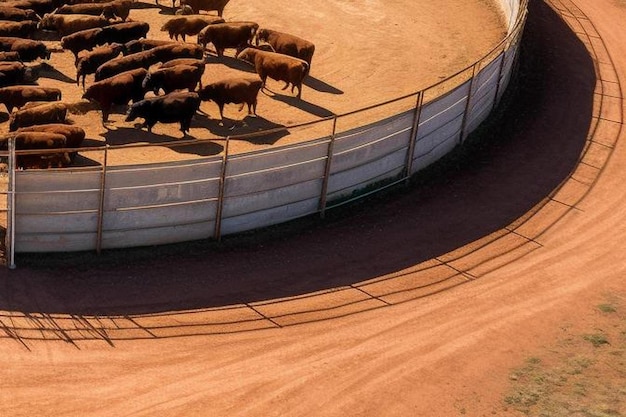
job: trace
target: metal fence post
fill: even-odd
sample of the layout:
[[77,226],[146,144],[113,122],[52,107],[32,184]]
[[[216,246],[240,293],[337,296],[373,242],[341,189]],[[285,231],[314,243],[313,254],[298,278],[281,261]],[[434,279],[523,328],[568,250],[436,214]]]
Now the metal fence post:
[[224,151],[222,167],[220,176],[217,207],[216,214],[214,234],[215,238],[219,241],[221,240],[221,227],[223,207],[224,202],[225,186],[226,168],[227,168],[229,145],[230,137],[227,135]]
[[469,89],[466,106],[464,111],[462,123],[460,135],[460,142],[463,143],[465,139],[466,133],[466,126],[470,108],[473,90],[473,87],[476,74],[476,69],[479,63],[475,63],[472,67],[472,75],[470,81]]
[[416,104],[410,136],[410,140],[408,149],[407,154],[407,159],[405,169],[405,177],[407,184],[411,174],[413,162],[413,155],[415,148],[417,140],[417,136],[419,128],[419,124],[423,102],[424,91],[423,90],[417,93]]
[[110,145],[106,143],[104,150],[104,155],[103,166],[101,175],[100,194],[100,198],[98,212],[97,234],[96,249],[97,254],[101,253],[102,242],[103,228],[103,223],[105,203],[106,193],[106,183],[108,151]]
[[335,140],[336,132],[337,118],[336,114],[333,119],[333,123],[331,136],[327,151],[327,157],[321,190],[320,201],[318,210],[320,211],[320,217],[324,218],[325,214],[327,199],[327,194],[330,171]]
[[15,179],[16,171],[15,137],[14,136],[9,139],[8,144],[9,155],[8,158],[8,196],[7,206],[8,210],[7,215],[7,227],[5,239],[5,245],[8,250],[8,269],[16,269],[15,260],[15,189],[16,183]]

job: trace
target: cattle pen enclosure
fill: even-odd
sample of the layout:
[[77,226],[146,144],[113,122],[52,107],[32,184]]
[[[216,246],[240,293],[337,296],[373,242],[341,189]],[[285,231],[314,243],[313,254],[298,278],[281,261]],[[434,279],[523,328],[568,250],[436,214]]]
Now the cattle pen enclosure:
[[[278,124],[257,132],[239,134],[235,131],[221,138],[164,140],[157,145],[182,155],[192,151],[200,157],[146,163],[117,163],[131,150],[138,154],[149,153],[156,145],[152,143],[105,144],[80,150],[81,155],[96,163],[62,169],[17,171],[14,166],[17,151],[11,149],[3,154],[8,160],[2,211],[6,220],[7,265],[14,266],[14,252],[76,251],[152,245],[219,237],[284,222],[324,211],[402,181],[436,161],[455,147],[486,118],[502,96],[513,71],[526,16],[526,1],[499,0],[507,27],[506,36],[481,59],[425,89],[400,95],[356,110],[336,112],[318,112],[316,119],[293,124]],[[243,142],[273,144],[287,135],[301,140],[239,153],[234,147]]]

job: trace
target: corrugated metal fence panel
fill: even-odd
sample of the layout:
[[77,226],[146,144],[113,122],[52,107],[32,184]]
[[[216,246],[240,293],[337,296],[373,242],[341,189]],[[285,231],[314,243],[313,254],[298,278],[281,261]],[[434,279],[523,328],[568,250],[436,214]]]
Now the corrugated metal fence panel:
[[208,238],[213,237],[215,225],[212,221],[190,224],[180,224],[167,227],[134,229],[130,231],[109,231],[103,232],[102,239],[102,249],[131,247],[159,245],[183,242]]
[[286,146],[263,151],[243,154],[238,154],[229,156],[226,170],[226,177],[232,177],[243,174],[266,170],[283,166],[293,165],[314,160],[318,160],[327,156],[328,152],[328,144],[331,138],[323,138],[314,141]]
[[16,252],[64,252],[96,250],[97,232],[92,233],[69,233],[47,234],[42,233],[28,234],[16,233],[15,244],[15,248]]
[[333,147],[333,157],[351,150],[358,149],[396,133],[404,131],[411,128],[415,111],[411,110],[369,125],[344,132],[336,134],[336,138]]
[[15,229],[16,236],[15,249],[20,252],[47,251],[88,250],[95,248],[102,173],[98,170],[87,170],[68,172],[61,170],[31,170],[16,172],[16,192]]
[[442,152],[453,149],[459,143],[463,124],[463,112],[436,130],[432,132],[427,136],[420,139],[416,145],[413,155],[413,163],[411,169],[411,175],[433,163],[443,156]]
[[[420,116],[420,120],[418,130],[417,143],[419,147],[420,139],[429,135],[440,128],[446,125],[449,121],[457,118],[459,114],[463,114],[465,110],[469,93],[471,81],[467,81],[444,96],[434,101],[425,104],[422,109]],[[423,153],[427,152],[426,149]]]
[[242,232],[286,222],[290,220],[312,214],[318,211],[319,197],[315,198],[299,201],[281,206],[233,217],[223,219],[221,226],[222,235],[225,235]]
[[471,100],[468,112],[465,130],[469,133],[476,129],[487,117],[491,111],[495,102],[495,97],[498,86],[500,66],[504,54],[500,54],[496,59],[480,71],[475,80],[477,86]]

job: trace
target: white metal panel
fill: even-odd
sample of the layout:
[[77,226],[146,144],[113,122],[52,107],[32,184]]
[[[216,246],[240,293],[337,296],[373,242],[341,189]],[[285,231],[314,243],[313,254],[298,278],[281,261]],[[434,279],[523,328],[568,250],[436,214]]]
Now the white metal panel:
[[75,233],[89,233],[97,231],[98,221],[98,212],[86,212],[84,213],[71,213],[52,215],[54,214],[20,214],[16,215],[16,223],[15,232],[18,234],[57,233],[61,234],[66,233],[70,234]]
[[36,234],[17,234],[15,242],[15,250],[20,253],[29,252],[67,252],[95,250],[96,246],[97,237],[96,233],[71,233],[49,234],[38,233]]
[[226,169],[226,176],[229,177],[254,172],[316,160],[327,157],[328,153],[328,144],[330,139],[323,141],[316,141],[312,143],[302,144],[297,144],[287,147],[283,147],[277,150],[270,149],[263,153],[259,153],[238,155],[233,155],[229,157]]
[[359,184],[365,184],[373,178],[379,178],[382,174],[404,168],[406,160],[406,150],[400,150],[367,164],[359,166],[353,169],[340,172],[331,175],[328,182],[328,194],[338,191],[346,189]]
[[370,178],[365,182],[357,184],[332,192],[327,195],[327,201],[329,206],[333,205],[334,201],[341,199],[353,197],[356,194],[365,192],[370,185],[380,183],[385,183],[391,180],[397,179],[404,171],[404,167],[400,167],[392,170],[381,173],[381,175]]
[[337,134],[333,149],[334,155],[348,150],[361,147],[366,144],[379,140],[380,138],[387,137],[397,132],[400,132],[412,128],[415,110],[409,110],[398,115],[370,125]]
[[318,212],[319,198],[311,199],[283,206],[239,216],[223,219],[221,226],[221,231],[223,235],[227,235],[269,226],[312,214]]
[[156,228],[125,231],[107,231],[103,233],[102,240],[102,249],[119,248],[159,245],[169,244],[197,240],[210,238],[214,237],[214,233],[215,225],[213,221],[193,224],[184,224],[167,227]]
[[[417,135],[418,140],[430,134],[446,124],[451,120],[455,119],[460,115],[464,113],[467,106],[467,97],[465,97],[460,100],[452,103],[448,103],[449,105],[444,111],[434,114],[430,107],[430,104],[425,106],[422,111],[422,116],[420,118],[420,122],[418,126]],[[424,114],[424,110],[428,110],[425,116]],[[428,114],[433,114],[430,118]],[[466,87],[470,87],[468,83]]]
[[366,146],[362,146],[333,155],[331,166],[331,173],[335,173],[353,168],[367,163],[399,150],[408,150],[409,143],[411,136],[411,126],[395,133],[392,133],[388,136],[372,142]]
[[75,171],[70,169],[66,170],[34,170],[16,171],[16,189],[18,192],[53,191],[95,190],[99,190],[101,186],[102,175],[100,170],[80,171]]
[[463,123],[463,114],[459,114],[456,118],[451,120],[446,124],[442,126],[437,130],[424,137],[420,138],[416,144],[413,154],[414,158],[430,153],[436,147],[441,143],[448,141],[450,138],[454,137],[457,142],[460,141],[460,136]]
[[237,197],[231,197],[224,200],[222,215],[225,218],[232,217],[269,209],[269,208],[281,206],[305,200],[317,199],[319,201],[322,192],[322,179],[318,178],[310,181],[298,183],[292,185]]
[[16,193],[16,214],[56,213],[86,211],[98,210],[100,203],[100,190],[79,191],[61,191],[39,192],[22,192]]
[[272,169],[226,178],[225,191],[225,197],[231,197],[255,193],[260,191],[278,188],[304,182],[323,177],[325,170],[326,162],[325,158],[295,165]]
[[200,223],[211,220],[215,220],[217,209],[217,201],[199,201],[197,202],[171,205],[138,209],[131,209],[111,211],[105,212],[103,219],[103,230],[107,231],[120,230],[136,230],[168,226],[174,226],[178,224]]
[[211,179],[209,180],[198,180],[193,182],[179,183],[167,183],[149,186],[124,187],[124,188],[109,189],[105,201],[105,210],[111,210],[118,208],[125,208],[151,206],[165,204],[179,203],[207,199],[215,199],[219,198],[219,179]]
[[222,157],[212,157],[212,158],[190,161],[180,161],[167,163],[126,166],[120,167],[116,166],[107,168],[106,186],[110,188],[128,187],[146,185],[191,181],[195,181],[210,178],[219,178],[221,173],[222,165]]

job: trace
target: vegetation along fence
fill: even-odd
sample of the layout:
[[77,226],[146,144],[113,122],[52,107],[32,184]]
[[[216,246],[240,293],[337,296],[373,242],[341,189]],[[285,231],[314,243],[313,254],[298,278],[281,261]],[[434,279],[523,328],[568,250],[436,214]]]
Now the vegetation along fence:
[[[15,166],[16,151],[11,145],[5,154],[9,162],[5,196],[6,206],[0,208],[6,219],[7,265],[14,267],[14,253],[93,250],[162,244],[223,236],[284,222],[324,211],[404,180],[448,153],[485,119],[499,101],[511,77],[526,17],[527,0],[499,0],[508,22],[507,36],[489,53],[473,65],[424,90],[364,109],[315,121],[316,128],[326,123],[328,134],[313,140],[244,154],[228,154],[229,137],[225,139],[223,152],[218,155],[184,161],[117,166],[107,165],[107,156],[116,147],[106,146],[96,149],[103,154],[103,163],[96,167],[18,171]],[[368,111],[388,115],[364,126],[342,130],[351,116]],[[409,110],[393,111],[400,102],[410,103]]]

